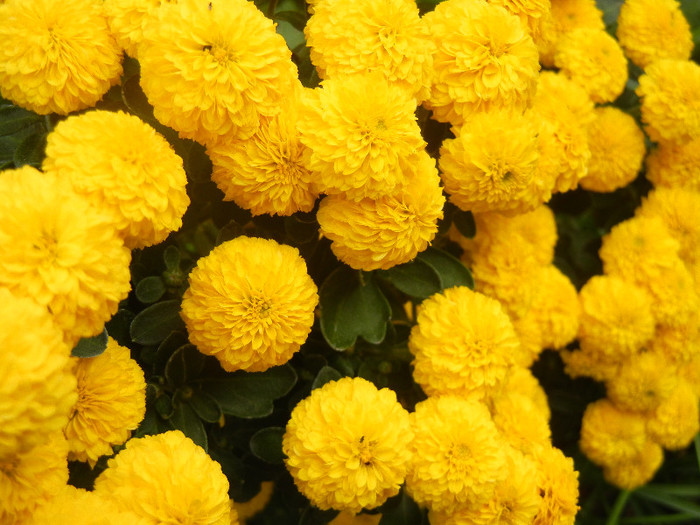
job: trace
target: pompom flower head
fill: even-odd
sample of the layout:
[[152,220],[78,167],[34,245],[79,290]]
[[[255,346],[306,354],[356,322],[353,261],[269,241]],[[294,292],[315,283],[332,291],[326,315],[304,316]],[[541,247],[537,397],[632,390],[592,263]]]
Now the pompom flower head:
[[576,29],[583,28],[602,30],[606,28],[603,19],[603,12],[597,7],[596,0],[551,0],[551,18],[544,21],[544,36],[537,41],[540,55],[540,62],[547,66],[554,66],[554,56],[559,40],[566,34]]
[[100,100],[110,87],[118,82],[122,72],[121,59],[121,50],[110,32],[99,2],[80,0],[37,0],[29,2],[19,0],[8,2],[4,5],[0,27],[0,85],[2,96],[25,108],[40,114],[58,113],[65,114],[92,106]]
[[136,58],[139,46],[143,38],[143,33],[149,19],[159,7],[163,0],[104,0],[104,11],[111,31],[118,43],[126,52],[130,56]]
[[108,468],[99,475],[95,482],[95,492],[103,498],[113,501],[119,508],[133,513],[142,518],[150,525],[157,525],[161,523],[195,523],[199,525],[230,525],[231,521],[231,504],[228,495],[229,483],[219,464],[212,460],[203,449],[195,444],[181,432],[177,430],[127,441],[126,448],[108,462]]
[[398,402],[394,392],[386,388],[379,390],[370,382],[358,377],[340,379],[315,390],[294,408],[283,439],[283,450],[287,457],[285,461],[300,491],[316,506],[322,509],[335,509],[357,513],[363,508],[374,508],[396,494],[404,480],[411,456],[408,447],[413,435],[409,425],[409,415]]
[[700,135],[698,137],[682,144],[664,141],[651,151],[646,160],[646,177],[656,186],[686,188],[700,192]]
[[171,231],[178,230],[182,223],[181,219],[190,202],[185,189],[187,181],[182,160],[163,137],[137,117],[123,112],[93,111],[61,121],[47,137],[46,159],[43,164],[44,172],[54,172],[58,178],[68,180],[75,191],[97,207],[113,216],[114,226],[123,237],[128,248],[143,248],[163,241]]
[[146,28],[143,42],[138,53],[141,66],[141,85],[159,121],[178,131],[180,135],[208,145],[216,142],[224,135],[239,138],[251,137],[258,128],[260,116],[273,116],[279,112],[279,104],[296,78],[296,70],[291,60],[291,54],[282,37],[276,33],[272,22],[263,15],[254,4],[245,0],[180,0],[175,4],[163,4]]
[[317,288],[307,272],[306,265],[296,248],[259,238],[239,237],[220,245],[198,261],[189,278],[190,285],[183,297],[181,317],[185,320],[191,342],[203,353],[216,356],[226,371],[244,370],[261,371],[286,363],[305,341],[314,322],[314,310],[318,302]]
[[535,461],[537,469],[537,483],[538,491],[542,498],[539,508],[532,525],[574,525],[576,515],[579,509],[578,504],[579,492],[578,473],[574,468],[574,463],[572,459],[566,456],[558,449],[550,445],[537,447],[530,457]]

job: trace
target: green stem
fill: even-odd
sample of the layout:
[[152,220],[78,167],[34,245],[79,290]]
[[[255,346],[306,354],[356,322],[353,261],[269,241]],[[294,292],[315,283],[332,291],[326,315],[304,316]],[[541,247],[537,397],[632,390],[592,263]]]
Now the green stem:
[[613,508],[611,513],[607,521],[607,525],[618,525],[620,517],[622,513],[631,494],[631,491],[627,490],[622,490],[619,494]]
[[268,7],[267,14],[268,18],[273,19],[275,14],[276,9],[278,2],[278,0],[270,0]]
[[700,433],[695,436],[694,441],[696,456],[698,463],[699,469],[700,467]]
[[52,114],[47,114],[44,116],[44,120],[45,126],[47,131],[50,132],[52,131],[54,126],[53,125],[52,120],[51,118]]

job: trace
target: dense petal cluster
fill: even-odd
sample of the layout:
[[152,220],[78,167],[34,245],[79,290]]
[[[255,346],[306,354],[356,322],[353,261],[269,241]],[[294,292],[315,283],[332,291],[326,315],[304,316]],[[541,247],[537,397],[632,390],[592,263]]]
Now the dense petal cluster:
[[566,456],[558,449],[550,445],[537,447],[535,452],[532,456],[537,466],[537,482],[538,492],[542,497],[540,507],[532,525],[573,525],[579,508],[578,504],[579,491],[578,472],[574,470],[574,463],[572,459]]
[[150,16],[153,16],[163,0],[104,0],[104,12],[111,31],[117,42],[126,52],[130,56],[136,58],[138,54],[138,48],[143,38],[143,33]]
[[681,144],[663,141],[646,157],[646,176],[655,186],[674,187],[681,187],[700,191],[700,137]]
[[550,67],[554,65],[554,56],[559,40],[566,34],[576,29],[583,28],[601,30],[605,29],[603,18],[603,12],[597,7],[596,0],[551,0],[551,17],[545,18],[542,37],[537,40],[541,63]]

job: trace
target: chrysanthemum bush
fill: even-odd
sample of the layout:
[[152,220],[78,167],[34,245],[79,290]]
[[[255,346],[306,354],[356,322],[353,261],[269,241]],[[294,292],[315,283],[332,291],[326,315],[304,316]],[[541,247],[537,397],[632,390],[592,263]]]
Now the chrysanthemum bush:
[[700,3],[674,0],[314,0],[150,0],[0,0],[0,337],[0,524],[178,524],[568,524],[697,522],[700,472],[700,70],[694,45],[700,34]]

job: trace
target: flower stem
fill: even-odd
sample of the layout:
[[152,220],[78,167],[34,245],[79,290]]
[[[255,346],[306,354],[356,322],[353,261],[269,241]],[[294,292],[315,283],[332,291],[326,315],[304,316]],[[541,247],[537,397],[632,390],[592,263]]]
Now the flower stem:
[[619,519],[622,513],[631,494],[631,491],[627,490],[622,490],[619,494],[615,502],[614,506],[610,515],[605,525],[618,525]]
[[44,123],[47,131],[50,132],[53,130],[53,123],[51,118],[52,114],[46,114],[44,117]]

